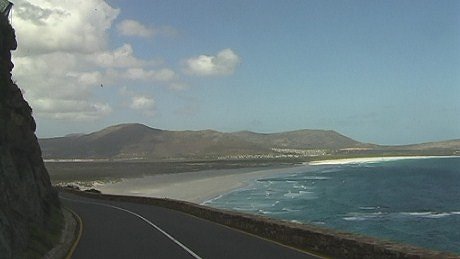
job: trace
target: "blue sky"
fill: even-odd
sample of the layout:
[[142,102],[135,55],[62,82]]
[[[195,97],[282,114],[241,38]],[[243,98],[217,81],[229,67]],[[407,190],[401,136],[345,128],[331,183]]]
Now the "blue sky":
[[[74,5],[55,0],[17,1],[12,23],[16,28],[20,47],[15,57],[17,81],[34,109],[40,137],[62,136],[69,133],[94,131],[117,123],[138,122],[157,128],[175,130],[213,129],[223,131],[251,130],[258,132],[275,132],[300,129],[332,129],[361,141],[383,144],[403,144],[460,138],[460,1],[134,1],[112,0]],[[61,72],[48,72],[45,78],[36,67],[60,66]],[[48,10],[49,16],[36,17],[27,11],[38,9]],[[41,46],[36,39],[45,36],[57,38],[55,45],[45,40]],[[55,26],[58,20],[62,28]]]

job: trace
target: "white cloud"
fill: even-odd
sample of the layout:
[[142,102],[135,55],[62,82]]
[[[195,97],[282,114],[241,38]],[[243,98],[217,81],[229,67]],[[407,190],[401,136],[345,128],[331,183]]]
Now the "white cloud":
[[146,70],[142,68],[130,68],[122,75],[126,78],[134,80],[160,81],[166,82],[174,80],[176,76],[176,73],[170,69],[166,69],[166,68],[158,70]]
[[157,35],[161,35],[169,37],[176,36],[178,32],[174,28],[167,26],[158,27],[148,26],[144,25],[137,21],[129,19],[124,20],[117,25],[117,29],[119,34],[125,36],[132,36],[146,38],[151,38]]
[[[93,120],[110,114],[112,109],[109,103],[94,98],[94,89],[102,83],[105,72],[99,69],[97,64],[92,66],[94,57],[111,51],[107,50],[108,32],[114,19],[116,18],[120,11],[111,7],[103,0],[83,1],[39,0],[15,0],[13,26],[15,27],[18,44],[18,50],[12,54],[15,65],[13,72],[14,76],[34,110],[36,116],[57,119],[80,120]],[[128,63],[125,58],[122,63]]]
[[87,59],[89,62],[93,62],[99,66],[108,68],[109,67],[123,68],[130,67],[140,67],[145,65],[147,61],[140,60],[133,56],[134,51],[130,44],[124,44],[123,46],[112,51],[106,51],[98,52],[93,55],[88,56]]
[[176,73],[173,71],[169,69],[160,69],[162,70],[154,71],[152,77],[154,80],[165,81],[170,81],[172,80],[176,77]]
[[240,57],[236,54],[230,49],[225,49],[216,54],[215,56],[201,55],[200,56],[191,58],[185,61],[185,71],[190,74],[200,76],[226,75],[233,74],[236,68],[240,62]]
[[14,8],[14,20],[13,24],[16,29],[17,37],[20,43],[19,54],[26,55],[46,53],[59,51],[89,53],[102,50],[107,46],[108,31],[114,19],[116,18],[120,11],[111,7],[102,0],[86,1],[39,0],[16,0]]
[[[15,27],[18,43],[18,50],[13,53],[13,61],[15,65],[13,72],[14,78],[25,92],[25,96],[33,108],[36,116],[48,118],[74,120],[92,120],[109,115],[117,104],[109,103],[105,98],[110,99],[109,94],[101,95],[96,92],[118,87],[122,84],[131,85],[133,80],[138,80],[169,85],[177,81],[179,77],[173,70],[160,67],[161,63],[156,60],[147,60],[137,57],[131,44],[125,43],[114,49],[109,48],[108,35],[120,10],[111,7],[103,0],[82,1],[44,0],[15,0],[13,26]],[[138,23],[137,32],[147,36],[150,29]],[[103,90],[99,86],[104,85]],[[138,105],[141,99],[137,99]]]
[[95,103],[82,100],[66,100],[48,99],[37,99],[35,102],[34,111],[41,113],[44,117],[48,118],[57,119],[62,119],[66,120],[70,119],[75,120],[95,120],[101,117],[106,116],[111,113],[112,109],[107,103]]
[[138,96],[133,96],[131,99],[130,108],[137,110],[152,110],[154,107],[155,103],[154,99],[148,96],[144,96],[140,95]]
[[[32,108],[38,99],[47,98],[61,99],[84,100],[88,99],[91,94],[90,81],[90,74],[86,74],[78,69],[77,57],[71,54],[58,52],[29,57],[22,57],[14,58],[15,67],[14,71],[14,76],[17,81],[19,86],[25,89],[27,99],[31,102]],[[98,77],[96,72],[92,77]]]
[[176,91],[181,91],[189,89],[189,85],[181,82],[174,82],[170,84],[169,85],[169,89]]
[[119,90],[120,97],[121,95],[126,101],[124,102],[124,106],[136,111],[141,112],[145,115],[150,116],[156,115],[155,114],[155,101],[153,97],[152,96],[147,94],[137,93],[129,89],[125,86]]
[[93,71],[91,72],[84,72],[78,75],[78,81],[83,84],[86,85],[91,85],[95,86],[96,85],[100,85],[103,81],[101,72],[97,71]]
[[[163,85],[174,91],[189,89],[189,85],[181,81],[180,75],[155,59],[149,60],[138,57],[132,45],[127,42],[116,48],[109,47],[109,33],[115,31],[123,35],[140,37],[171,36],[177,32],[171,27],[158,27],[146,26],[135,20],[124,20],[115,27],[113,23],[121,10],[112,7],[103,0],[82,1],[66,0],[16,0],[14,8],[13,20],[18,42],[18,50],[13,53],[14,70],[13,75],[19,86],[24,90],[25,96],[33,108],[36,116],[45,118],[72,120],[94,120],[111,114],[118,105],[110,92],[122,85],[131,85],[134,89],[140,86]],[[240,62],[240,57],[230,49],[225,49],[212,56],[202,55],[184,61],[185,71],[190,74],[199,76],[228,75],[233,73]],[[155,99],[149,94],[130,92],[124,96],[124,107],[141,112],[147,115],[153,115],[155,110]]]
[[147,37],[152,37],[154,34],[154,30],[151,28],[149,28],[134,20],[131,20],[127,19],[129,20],[124,20],[116,26],[120,34],[126,36],[135,36],[149,38]]

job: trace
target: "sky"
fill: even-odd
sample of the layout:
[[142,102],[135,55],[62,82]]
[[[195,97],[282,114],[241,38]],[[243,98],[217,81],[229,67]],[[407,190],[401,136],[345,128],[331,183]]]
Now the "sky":
[[96,0],[88,1],[66,0],[11,0],[14,4],[11,20],[20,46],[13,54],[13,76],[33,110],[38,127],[37,137],[63,136],[72,133],[89,133],[119,123],[141,123],[154,128],[169,130],[191,130],[212,129],[227,132],[246,130],[269,133],[301,129],[331,129],[360,141],[381,144],[407,144],[460,138],[460,1],[308,1],[232,0],[186,1]]

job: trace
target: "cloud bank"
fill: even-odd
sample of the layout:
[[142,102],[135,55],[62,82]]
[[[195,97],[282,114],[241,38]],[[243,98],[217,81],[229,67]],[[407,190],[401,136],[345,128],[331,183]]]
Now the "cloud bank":
[[[101,90],[99,86],[110,87],[117,87],[121,84],[129,85],[136,81],[157,82],[174,85],[178,84],[178,76],[172,69],[159,67],[161,63],[155,60],[147,60],[136,57],[132,45],[128,43],[113,49],[109,48],[108,42],[110,30],[121,10],[109,6],[104,0],[82,1],[39,0],[17,0],[14,7],[14,25],[19,44],[18,49],[14,54],[13,62],[15,63],[14,78],[23,89],[37,116],[55,119],[84,120],[95,120],[109,115],[113,111],[112,104],[101,95],[96,96],[96,92]],[[153,30],[134,20],[124,20],[117,27],[118,31],[124,35],[143,37],[149,37],[155,34]],[[153,106],[153,99],[132,99],[133,104],[130,108],[137,110],[141,107]]]
[[[144,40],[161,35],[170,36],[175,34],[176,30],[170,27],[155,27],[130,19],[125,19],[114,25],[121,10],[112,7],[103,0],[81,1],[46,0],[15,0],[13,25],[16,29],[18,43],[18,50],[13,53],[13,61],[15,65],[13,76],[23,91],[38,118],[48,118],[60,120],[95,120],[111,115],[120,104],[124,107],[149,116],[154,115],[155,101],[150,92],[154,88],[143,90],[141,94],[131,90],[130,94],[119,95],[123,100],[114,98],[118,90],[127,85],[135,87],[142,84],[145,88],[155,85],[165,86],[172,91],[184,91],[191,87],[180,78],[183,74],[165,66],[160,60],[139,58],[136,54],[133,45],[123,40]],[[196,76],[221,76],[233,74],[241,59],[232,49],[223,49],[213,56],[201,55],[187,59],[182,63],[186,74]],[[117,33],[123,41],[119,46],[111,47],[109,41],[111,33]]]

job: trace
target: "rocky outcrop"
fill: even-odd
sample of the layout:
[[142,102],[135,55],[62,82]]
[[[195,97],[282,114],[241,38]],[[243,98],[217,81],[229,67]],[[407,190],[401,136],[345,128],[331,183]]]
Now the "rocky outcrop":
[[22,258],[42,254],[51,244],[51,233],[59,229],[58,225],[62,222],[59,201],[56,193],[51,186],[49,177],[41,156],[41,151],[35,133],[36,124],[32,116],[32,109],[24,99],[21,91],[16,84],[12,81],[11,72],[14,66],[11,60],[11,50],[15,50],[17,46],[14,30],[9,23],[8,18],[0,14],[0,252],[1,258]]

